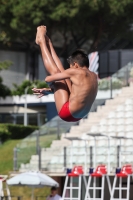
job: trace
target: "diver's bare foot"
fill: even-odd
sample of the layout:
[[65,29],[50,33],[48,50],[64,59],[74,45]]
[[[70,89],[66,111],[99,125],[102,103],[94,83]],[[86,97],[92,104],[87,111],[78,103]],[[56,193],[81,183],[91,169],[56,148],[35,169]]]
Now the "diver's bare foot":
[[36,40],[36,44],[40,45],[42,41],[43,43],[45,41],[45,37],[44,37],[46,34],[46,26],[39,26],[37,27]]

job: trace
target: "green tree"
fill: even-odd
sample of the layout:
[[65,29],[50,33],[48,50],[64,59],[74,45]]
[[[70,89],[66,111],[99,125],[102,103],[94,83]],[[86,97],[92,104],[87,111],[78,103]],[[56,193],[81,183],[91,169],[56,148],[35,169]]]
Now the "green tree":
[[1,77],[0,78],[0,97],[5,98],[6,96],[10,96],[11,95],[11,91],[10,90],[7,86],[3,84],[3,81]]
[[[0,13],[0,25],[1,31],[0,36],[0,40],[9,43],[10,39],[12,41],[18,39],[25,43],[29,48],[34,47],[34,44],[36,28],[38,25],[45,24],[48,28],[48,33],[50,36],[54,35],[56,31],[59,31],[63,40],[61,51],[62,52],[58,52],[63,55],[64,52],[69,52],[75,48],[80,47],[87,42],[86,49],[90,51],[98,49],[100,42],[108,40],[114,38],[116,39],[121,38],[127,38],[133,42],[132,26],[133,22],[133,11],[132,13],[133,1],[131,0],[68,0],[64,1],[60,0],[34,0],[30,1],[24,0],[23,1],[17,0],[9,0],[5,2],[5,0],[1,0]],[[88,39],[89,41],[87,44]]]
[[34,87],[41,88],[46,88],[49,86],[45,83],[47,82],[43,82],[39,80],[32,81],[28,80],[24,80],[21,85],[13,84],[14,86],[14,88],[11,92],[12,95],[17,95],[21,96],[21,95],[25,94],[25,90],[27,87],[28,91],[27,89],[27,94],[33,94],[32,88]]
[[[3,80],[1,76],[0,79],[0,97],[5,98],[5,97],[10,95],[11,93],[10,89],[5,85],[3,84]],[[4,62],[0,61],[0,71],[3,70],[5,70],[9,68],[12,64],[12,62],[7,60],[6,61],[2,61]]]

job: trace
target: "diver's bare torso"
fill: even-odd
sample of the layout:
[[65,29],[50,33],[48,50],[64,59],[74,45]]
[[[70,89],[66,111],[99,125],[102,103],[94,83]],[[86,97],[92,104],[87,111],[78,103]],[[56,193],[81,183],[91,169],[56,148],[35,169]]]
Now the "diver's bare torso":
[[77,69],[75,75],[71,77],[72,85],[72,90],[69,99],[69,108],[71,113],[73,117],[78,118],[82,118],[88,114],[96,96],[97,92],[98,84],[97,79],[97,75],[89,70],[85,67],[86,68]]

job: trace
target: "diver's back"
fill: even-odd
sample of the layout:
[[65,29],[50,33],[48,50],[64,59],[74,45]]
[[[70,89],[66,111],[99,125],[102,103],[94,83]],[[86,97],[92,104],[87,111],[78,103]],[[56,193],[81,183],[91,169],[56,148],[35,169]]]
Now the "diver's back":
[[76,76],[72,78],[72,93],[71,91],[69,102],[70,100],[70,110],[74,117],[83,117],[88,114],[93,103],[96,97],[98,85],[97,80],[97,75],[92,72],[91,72],[87,69],[81,69],[77,75],[74,75]]

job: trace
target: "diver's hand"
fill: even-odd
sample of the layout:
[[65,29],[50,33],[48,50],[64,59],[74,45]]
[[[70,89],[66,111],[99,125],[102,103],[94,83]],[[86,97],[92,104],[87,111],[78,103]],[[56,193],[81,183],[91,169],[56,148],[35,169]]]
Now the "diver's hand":
[[52,92],[51,88],[44,88],[38,89],[40,88],[36,89],[38,88],[34,88],[31,90],[35,93],[32,93],[38,95],[38,98],[40,98],[49,93],[53,93]]

